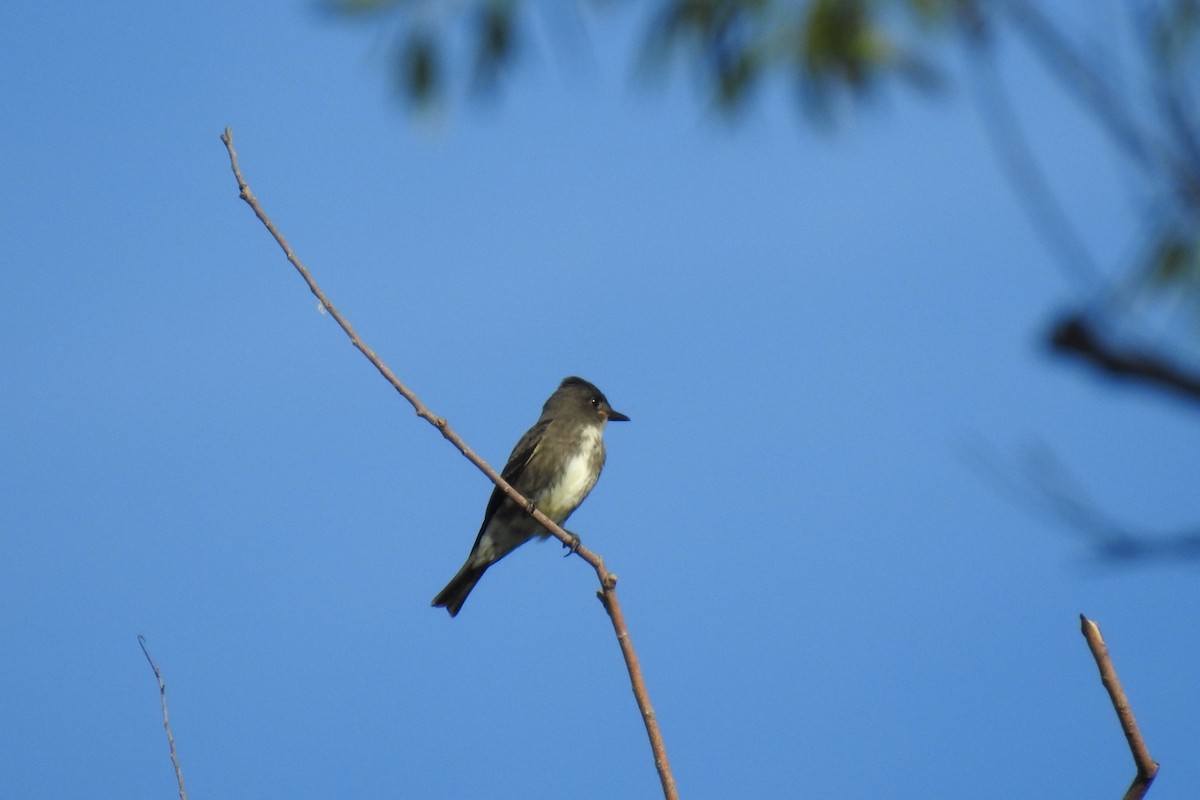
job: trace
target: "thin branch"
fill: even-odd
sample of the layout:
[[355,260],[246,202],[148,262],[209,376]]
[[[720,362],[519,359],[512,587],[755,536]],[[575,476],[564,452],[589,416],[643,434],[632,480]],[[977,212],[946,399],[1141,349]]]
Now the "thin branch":
[[1057,323],[1050,337],[1051,348],[1058,353],[1082,359],[1113,376],[1124,379],[1141,381],[1168,390],[1192,402],[1200,401],[1200,376],[1187,373],[1154,353],[1119,347],[1105,342],[1082,316],[1071,315]]
[[1125,795],[1123,800],[1141,800],[1156,776],[1159,766],[1150,756],[1113,665],[1106,645],[1097,623],[1080,614],[1081,630],[1099,669],[1101,680],[1109,695],[1134,759],[1137,773]]
[[227,149],[232,170],[238,184],[240,196],[250,207],[281,248],[289,261],[307,284],[311,292],[347,335],[353,344],[394,388],[411,404],[417,415],[431,424],[469,460],[516,503],[527,510],[543,527],[593,567],[602,586],[598,594],[611,619],[629,674],[632,688],[644,722],[665,797],[669,800],[677,800],[678,794],[668,761],[662,736],[616,594],[617,576],[608,571],[601,557],[590,550],[577,544],[577,540],[545,515],[510,485],[451,429],[446,419],[435,415],[420,400],[361,339],[345,317],[338,311],[294,252],[282,234],[267,216],[242,175],[230,127],[226,127],[221,138]]
[[665,797],[669,800],[678,800],[678,794],[667,757],[665,743],[654,711],[649,701],[649,693],[642,674],[639,661],[628,632],[622,610],[617,600],[615,588],[609,587],[596,593],[610,617],[616,637],[628,670],[632,689],[642,716]]
[[159,687],[163,721],[170,752],[170,758],[173,765],[177,781],[180,800],[188,800],[184,784],[184,778],[178,758],[169,718],[165,684],[159,668],[148,652],[144,636],[140,635],[137,637],[139,645],[155,676]]

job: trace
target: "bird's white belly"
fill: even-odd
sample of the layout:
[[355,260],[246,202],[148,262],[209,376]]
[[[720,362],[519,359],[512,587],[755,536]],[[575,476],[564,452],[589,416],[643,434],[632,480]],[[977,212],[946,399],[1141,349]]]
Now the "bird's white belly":
[[550,518],[561,522],[580,504],[594,486],[597,476],[593,474],[591,468],[596,448],[601,446],[601,433],[598,428],[589,431],[579,452],[568,461],[560,481],[537,501],[538,507]]

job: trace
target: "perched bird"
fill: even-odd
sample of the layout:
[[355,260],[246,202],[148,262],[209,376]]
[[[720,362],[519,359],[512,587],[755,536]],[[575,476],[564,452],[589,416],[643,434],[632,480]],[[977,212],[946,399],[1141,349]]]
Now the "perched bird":
[[[592,384],[578,377],[567,377],[548,399],[537,422],[519,440],[501,473],[503,478],[550,519],[561,526],[593,489],[605,462],[605,450],[602,434],[607,421],[628,421],[628,417],[612,409],[604,394]],[[433,607],[445,607],[452,617],[457,615],[469,594],[489,566],[534,537],[546,538],[550,533],[496,486],[491,495],[479,533],[464,565],[432,602]]]

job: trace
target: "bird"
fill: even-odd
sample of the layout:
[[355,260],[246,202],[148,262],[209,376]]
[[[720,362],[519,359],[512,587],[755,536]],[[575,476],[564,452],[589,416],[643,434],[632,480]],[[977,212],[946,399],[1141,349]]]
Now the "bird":
[[[602,433],[608,421],[629,421],[627,416],[614,410],[605,396],[594,384],[572,375],[564,379],[547,400],[537,421],[516,443],[501,474],[504,480],[554,522],[562,525],[593,489],[605,463],[606,453]],[[482,523],[470,553],[462,567],[432,601],[432,607],[445,607],[452,618],[457,616],[471,591],[490,566],[535,536],[544,540],[550,533],[499,487],[494,487],[487,505]]]

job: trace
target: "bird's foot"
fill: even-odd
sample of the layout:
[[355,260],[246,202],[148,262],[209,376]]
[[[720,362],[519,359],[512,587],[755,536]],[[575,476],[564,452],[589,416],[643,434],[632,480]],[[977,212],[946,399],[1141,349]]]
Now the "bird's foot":
[[568,557],[576,553],[581,545],[581,540],[578,535],[564,528],[564,530],[570,538],[570,543],[563,543],[563,547],[569,551],[563,557]]

